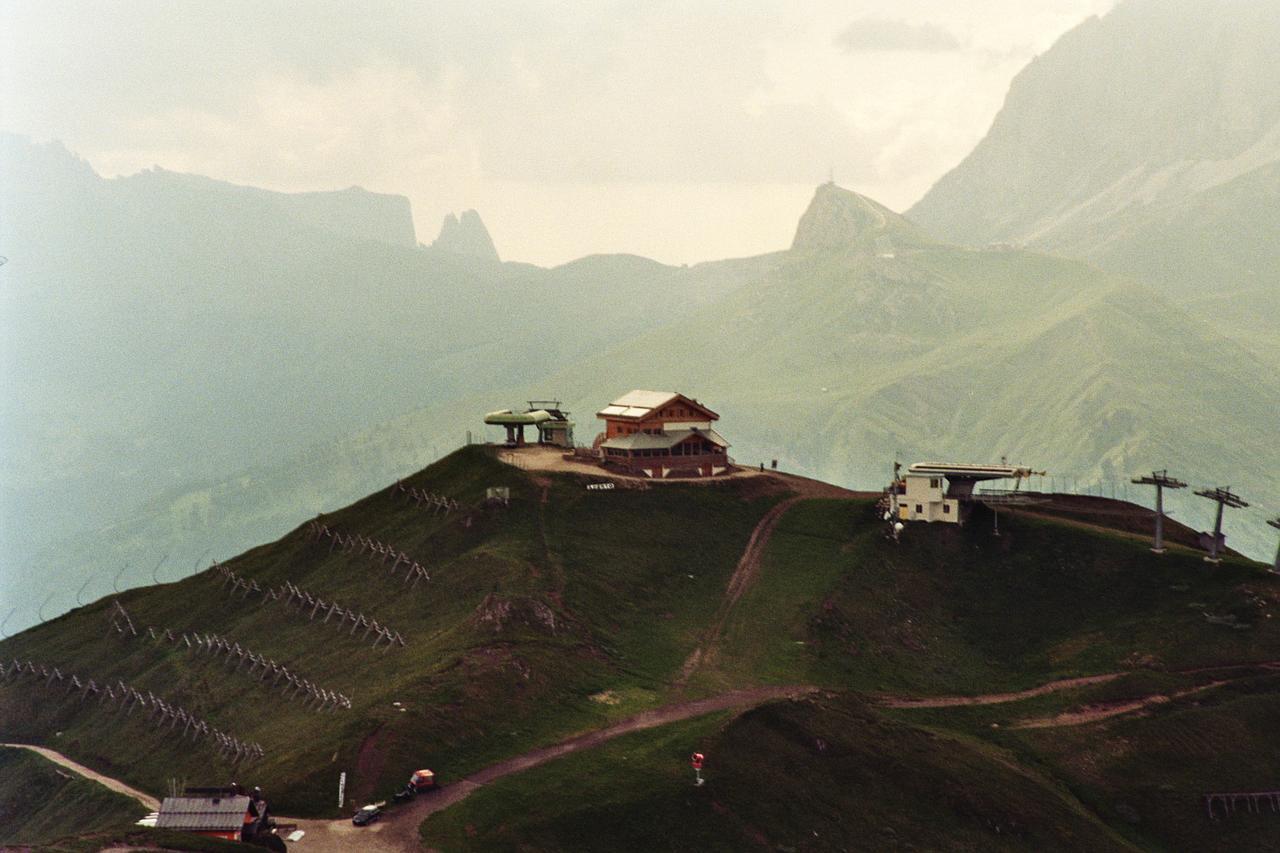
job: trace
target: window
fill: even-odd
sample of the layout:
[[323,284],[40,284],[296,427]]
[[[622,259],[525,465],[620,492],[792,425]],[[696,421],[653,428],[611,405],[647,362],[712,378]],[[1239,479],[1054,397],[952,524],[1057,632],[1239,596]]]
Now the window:
[[918,514],[923,514],[923,506],[920,504],[915,504],[915,512]]
[[930,487],[936,489],[941,487],[941,478],[931,478],[930,483]]
[[951,505],[944,502],[943,507],[943,514],[950,514],[951,510]]

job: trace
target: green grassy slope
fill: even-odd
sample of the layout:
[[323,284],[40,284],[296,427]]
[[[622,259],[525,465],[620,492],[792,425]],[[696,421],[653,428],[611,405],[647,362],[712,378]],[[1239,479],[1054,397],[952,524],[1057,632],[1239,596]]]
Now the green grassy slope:
[[[741,849],[759,838],[799,849],[828,849],[804,832],[870,847],[911,843],[973,850],[998,841],[1018,850],[1084,843],[1104,850],[1123,833],[1145,847],[1202,835],[1143,799],[1140,812],[1158,828],[1134,830],[1106,798],[1137,799],[1168,760],[1181,790],[1250,780],[1221,774],[1237,747],[1215,740],[1221,761],[1179,764],[1172,754],[1129,774],[1120,764],[1099,780],[1040,742],[1038,730],[1010,730],[1009,724],[1087,704],[1176,692],[1220,677],[1183,670],[1280,659],[1277,581],[1256,564],[1234,557],[1213,570],[1181,547],[1156,558],[1141,537],[1056,520],[1004,516],[998,538],[981,514],[963,528],[912,525],[895,545],[866,500],[805,500],[789,508],[765,550],[760,571],[715,638],[706,633],[754,525],[786,492],[770,478],[588,492],[581,477],[526,472],[498,462],[488,448],[471,446],[408,479],[405,485],[451,496],[470,510],[435,516],[388,488],[322,519],[334,528],[391,543],[431,569],[433,581],[411,588],[366,555],[340,553],[301,529],[228,562],[228,568],[269,588],[288,582],[366,613],[406,635],[407,647],[387,650],[276,602],[229,593],[216,572],[119,596],[137,624],[220,633],[353,700],[353,709],[319,713],[219,661],[168,642],[122,638],[109,628],[110,601],[103,600],[0,643],[0,659],[27,658],[101,681],[123,680],[190,709],[222,729],[268,749],[262,761],[232,767],[203,744],[176,744],[141,718],[23,675],[0,686],[0,718],[9,737],[48,743],[97,768],[157,793],[172,776],[207,785],[236,779],[262,785],[281,814],[330,815],[337,773],[347,771],[351,798],[386,796],[417,766],[433,766],[446,784],[498,760],[676,699],[762,683],[814,683],[837,693],[814,703],[783,703],[727,723],[724,716],[689,721],[516,777],[426,825],[463,849],[529,838],[535,849],[581,849],[582,838],[639,845],[671,828],[693,823],[688,845]],[[1018,690],[1058,678],[1118,671],[1130,674],[1114,683],[998,707],[871,712],[849,694],[923,696]],[[1242,750],[1256,750],[1275,689],[1264,679],[1235,708],[1253,708],[1248,718],[1224,711]],[[687,772],[677,759],[700,745],[723,776],[704,803],[671,782]],[[716,646],[683,692],[670,688],[691,650]],[[489,486],[511,488],[510,507],[480,507]],[[576,791],[534,811],[542,786]],[[1270,753],[1263,749],[1236,766],[1260,768]],[[820,737],[840,760],[805,745]]]
[[116,793],[99,784],[65,771],[41,756],[24,749],[0,748],[0,845],[41,845],[74,835],[128,828],[147,813],[146,809],[130,797]]
[[[1176,548],[1161,557],[1149,553],[1147,540],[1048,520],[1002,516],[999,537],[993,535],[989,516],[981,514],[965,527],[909,525],[899,544],[885,538],[870,502],[808,501],[785,515],[767,551],[761,577],[731,616],[721,657],[729,679],[751,672],[773,679],[801,679],[835,688],[927,695],[1017,690],[1060,678],[1145,667],[1173,671],[1223,663],[1280,660],[1280,625],[1267,614],[1280,611],[1280,584],[1254,563],[1230,559],[1210,571],[1197,552]],[[1241,625],[1234,628],[1205,619],[1205,614]]]
[[1019,731],[1015,748],[1036,755],[1099,814],[1133,837],[1145,838],[1168,849],[1220,851],[1266,850],[1280,848],[1280,818],[1265,804],[1261,813],[1250,813],[1244,804],[1227,817],[1219,805],[1216,820],[1208,820],[1202,798],[1204,794],[1276,790],[1276,768],[1280,753],[1274,729],[1280,717],[1280,683],[1273,674],[1210,690],[1153,709],[1150,714],[1118,718],[1095,726]]
[[[905,696],[1014,691],[1059,678],[1110,672],[1129,673],[1111,682],[990,706],[872,711],[843,691],[813,702],[778,703],[729,722],[709,717],[622,739],[611,745],[500,781],[423,824],[424,839],[440,850],[697,849],[1148,849],[1265,850],[1276,842],[1269,815],[1252,815],[1219,825],[1204,819],[1199,796],[1212,790],[1265,790],[1276,755],[1271,735],[1280,683],[1249,668],[1199,671],[1205,667],[1280,659],[1280,585],[1256,564],[1236,559],[1210,570],[1196,553],[1176,548],[1157,558],[1141,538],[1045,519],[1004,517],[999,538],[981,516],[964,529],[912,526],[899,545],[885,539],[868,501],[819,500],[800,503],[784,516],[767,551],[760,575],[728,620],[715,665],[700,671],[694,684],[708,690],[752,680],[817,683],[834,690]],[[1082,726],[1016,730],[1017,722],[1190,691],[1187,696]],[[712,757],[712,785],[698,792],[688,786],[687,755],[697,748]]]
[[[131,591],[118,597],[137,625],[221,634],[327,688],[353,697],[352,710],[313,712],[221,660],[165,642],[119,637],[109,629],[110,602],[105,599],[0,643],[0,657],[35,660],[103,683],[118,679],[187,708],[233,736],[262,743],[268,754],[260,764],[234,769],[204,746],[177,746],[134,714],[117,713],[56,686],[46,690],[28,681],[0,691],[0,715],[13,737],[44,741],[61,729],[58,749],[154,792],[171,776],[210,784],[250,776],[270,793],[276,809],[295,814],[329,814],[338,771],[348,771],[353,797],[390,793],[416,766],[435,766],[446,781],[498,758],[650,704],[695,642],[704,603],[718,597],[756,520],[779,496],[752,493],[747,486],[680,486],[650,491],[587,492],[573,476],[536,480],[475,447],[456,453],[406,482],[476,507],[490,486],[509,486],[511,506],[436,516],[386,489],[324,519],[333,528],[390,542],[430,569],[433,581],[411,588],[370,557],[334,552],[301,529],[225,564],[240,575],[276,589],[285,581],[362,612],[405,635],[407,647],[375,650],[367,640],[278,603],[229,593],[214,570],[174,584]],[[607,688],[629,698],[624,705],[605,705],[588,698]]]
[[[427,845],[443,851],[782,850],[1122,850],[1130,847],[1080,806],[1066,790],[1014,764],[999,751],[892,721],[849,696],[827,696],[765,705],[731,720],[705,718],[623,738],[590,753],[576,755],[483,788],[461,804],[427,820],[421,829]],[[687,759],[694,749],[706,753],[705,786],[696,789]]]

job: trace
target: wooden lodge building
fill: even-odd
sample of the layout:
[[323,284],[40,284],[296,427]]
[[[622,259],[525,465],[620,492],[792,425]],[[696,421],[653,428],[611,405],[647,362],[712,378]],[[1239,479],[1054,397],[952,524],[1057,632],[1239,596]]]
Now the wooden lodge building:
[[697,401],[678,393],[634,390],[616,400],[597,414],[605,423],[605,430],[595,441],[603,465],[629,474],[654,478],[711,476],[725,472],[731,464],[728,454],[729,443],[712,428],[719,415]]

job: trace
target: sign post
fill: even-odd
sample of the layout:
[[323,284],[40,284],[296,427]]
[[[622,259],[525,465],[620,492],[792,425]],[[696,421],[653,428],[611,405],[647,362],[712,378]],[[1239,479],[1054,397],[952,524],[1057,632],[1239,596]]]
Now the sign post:
[[701,753],[694,752],[691,759],[691,764],[695,772],[695,786],[701,786],[706,782],[701,776],[701,771],[705,756]]

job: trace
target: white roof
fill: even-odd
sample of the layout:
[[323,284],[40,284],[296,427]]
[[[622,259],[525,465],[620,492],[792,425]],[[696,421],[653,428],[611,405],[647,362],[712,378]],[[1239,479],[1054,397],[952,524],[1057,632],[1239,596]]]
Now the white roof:
[[650,408],[614,405],[606,406],[599,414],[605,416],[639,417],[653,410]]
[[929,462],[912,464],[908,469],[908,474],[940,476],[963,479],[995,479],[1019,477],[1026,477],[1032,474],[1031,469],[1023,466],[974,464],[970,463],[944,463]]
[[639,418],[644,416],[678,396],[675,392],[637,390],[633,390],[614,401],[598,413],[598,417],[616,417]]
[[612,406],[631,407],[649,409],[657,408],[679,395],[674,392],[665,391],[634,390],[613,401]]

